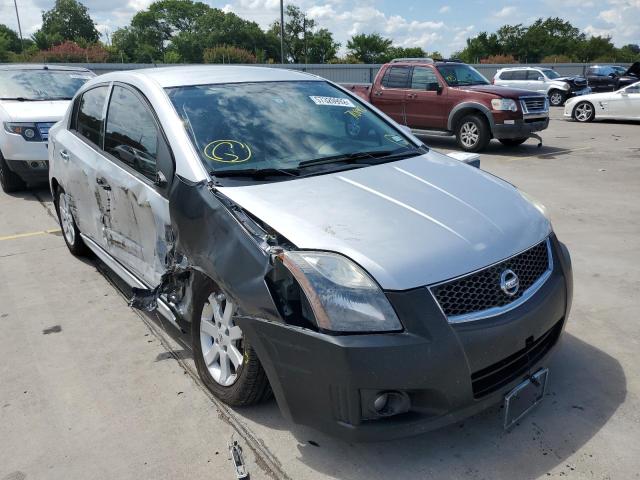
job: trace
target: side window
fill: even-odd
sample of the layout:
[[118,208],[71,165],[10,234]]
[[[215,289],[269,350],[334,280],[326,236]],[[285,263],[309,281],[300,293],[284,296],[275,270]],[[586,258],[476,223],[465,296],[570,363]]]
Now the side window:
[[103,130],[103,120],[104,104],[108,90],[108,86],[100,86],[87,91],[80,96],[75,124],[71,127],[81,135],[98,146],[102,148]]
[[630,94],[633,93],[635,94],[640,93],[640,85],[635,85],[628,87],[626,90],[626,92]]
[[158,147],[158,132],[154,118],[147,105],[142,102],[133,92],[116,84],[113,89],[107,115],[105,138],[105,150],[112,155],[150,179],[155,179],[156,173],[156,163]]
[[409,74],[409,67],[398,66],[388,68],[382,80],[382,85],[387,88],[407,88],[408,84]]
[[599,72],[597,68],[592,67],[588,69],[586,75],[599,75]]
[[435,73],[431,68],[425,67],[414,67],[411,80],[411,89],[419,90],[436,91],[439,85],[438,80]]
[[513,80],[513,71],[505,71],[501,73],[499,78],[502,80]]
[[531,70],[527,71],[527,80],[538,81],[538,80],[540,77],[544,78],[543,74],[539,71],[535,70]]
[[516,70],[512,71],[513,76],[512,80],[526,80],[527,78],[527,71],[525,70]]

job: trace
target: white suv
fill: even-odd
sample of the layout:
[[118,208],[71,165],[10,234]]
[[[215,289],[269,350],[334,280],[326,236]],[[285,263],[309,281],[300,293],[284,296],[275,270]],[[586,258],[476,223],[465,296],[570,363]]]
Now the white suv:
[[550,68],[524,67],[512,67],[508,68],[499,69],[493,79],[493,84],[515,88],[524,89],[547,94],[549,98],[549,103],[553,106],[559,106],[563,104],[566,99],[575,96],[591,93],[591,89],[587,85],[585,77],[575,76],[562,77],[556,71]]
[[45,182],[48,178],[48,163],[47,142],[49,128],[65,114],[70,100],[84,83],[96,75],[85,68],[41,65],[1,65],[0,70],[0,184],[5,192],[14,192],[25,188],[27,183]]

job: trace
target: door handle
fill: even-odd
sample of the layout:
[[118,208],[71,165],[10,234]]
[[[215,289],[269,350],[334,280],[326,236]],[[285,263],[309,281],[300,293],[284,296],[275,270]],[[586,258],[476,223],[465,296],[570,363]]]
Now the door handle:
[[382,91],[375,91],[374,94],[376,96],[380,96],[382,95]]
[[59,152],[60,156],[65,162],[69,161],[69,155],[67,151],[63,149]]
[[102,177],[97,177],[96,179],[96,183],[102,188],[107,191],[111,190],[111,188],[107,181]]

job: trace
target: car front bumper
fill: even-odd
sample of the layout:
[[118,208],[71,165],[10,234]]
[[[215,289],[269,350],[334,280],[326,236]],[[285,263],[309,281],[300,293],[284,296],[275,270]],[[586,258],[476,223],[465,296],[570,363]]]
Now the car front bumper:
[[15,173],[28,183],[35,183],[46,182],[48,178],[48,155],[47,142],[39,141],[26,141],[21,135],[9,134],[1,131],[2,136],[1,141],[1,146],[2,154],[10,170]]
[[30,184],[45,183],[48,181],[48,167],[49,163],[48,160],[5,160],[9,169],[20,177],[24,181]]
[[[284,417],[351,441],[373,441],[418,434],[461,420],[503,400],[505,394],[541,366],[545,366],[566,322],[572,297],[571,263],[567,249],[552,236],[554,270],[543,286],[524,304],[501,315],[468,323],[450,324],[427,288],[387,293],[405,328],[402,333],[331,336],[313,331],[249,318],[239,318],[238,323],[261,360]],[[409,411],[394,416],[375,418],[370,407],[373,397],[390,390],[405,393],[410,401]],[[525,371],[509,370],[514,358],[531,358],[527,348],[537,342],[544,346],[533,363],[526,359]],[[485,376],[487,371],[501,380],[495,390],[478,395],[477,375]]]
[[499,139],[507,139],[524,138],[528,137],[533,133],[544,130],[549,126],[549,116],[544,117],[539,117],[511,120],[506,120],[507,123],[496,123],[493,127],[493,137]]
[[570,91],[568,96],[570,97],[574,97],[579,96],[590,94],[592,93],[592,88],[590,87],[585,87],[578,90]]

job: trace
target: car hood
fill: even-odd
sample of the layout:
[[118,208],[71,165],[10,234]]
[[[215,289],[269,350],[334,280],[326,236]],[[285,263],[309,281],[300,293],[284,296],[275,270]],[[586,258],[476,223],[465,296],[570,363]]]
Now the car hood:
[[402,290],[431,284],[482,268],[526,249],[545,238],[551,232],[548,220],[511,185],[487,173],[435,152],[430,152],[425,155],[391,163],[312,177],[265,184],[234,187],[220,187],[220,191],[243,208],[294,243],[298,248],[338,252],[352,259],[368,271],[385,290]]
[[615,97],[616,93],[614,92],[603,92],[599,93],[594,93],[571,98],[567,100],[566,105],[571,105],[578,102],[586,100],[593,101],[600,101],[609,100]]
[[0,108],[4,109],[9,118],[8,121],[19,122],[55,122],[60,120],[64,115],[70,102],[69,100],[59,101],[10,101],[4,100],[0,102]]
[[466,90],[474,92],[479,92],[489,94],[500,97],[507,98],[518,98],[522,96],[530,96],[536,93],[529,90],[520,89],[507,87],[498,85],[473,85],[475,86],[462,87]]

